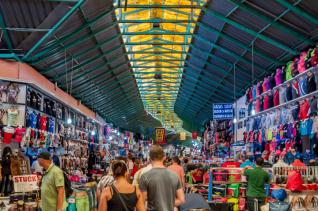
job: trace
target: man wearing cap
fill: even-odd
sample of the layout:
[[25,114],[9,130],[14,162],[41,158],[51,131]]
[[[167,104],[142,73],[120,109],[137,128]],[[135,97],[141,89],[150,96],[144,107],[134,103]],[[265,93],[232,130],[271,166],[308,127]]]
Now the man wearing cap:
[[38,162],[40,166],[42,166],[45,171],[42,178],[41,191],[41,206],[42,210],[47,211],[60,211],[64,210],[67,206],[67,204],[65,200],[64,179],[63,171],[59,168],[53,164],[50,153],[44,151],[38,154]]

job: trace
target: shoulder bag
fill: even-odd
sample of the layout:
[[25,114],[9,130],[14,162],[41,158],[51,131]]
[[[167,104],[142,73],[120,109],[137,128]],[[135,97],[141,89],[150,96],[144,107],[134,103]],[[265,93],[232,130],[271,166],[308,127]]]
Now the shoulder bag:
[[111,186],[113,190],[117,193],[121,202],[124,207],[125,211],[129,211],[126,204],[123,199],[120,192],[118,191],[116,187],[112,184]]

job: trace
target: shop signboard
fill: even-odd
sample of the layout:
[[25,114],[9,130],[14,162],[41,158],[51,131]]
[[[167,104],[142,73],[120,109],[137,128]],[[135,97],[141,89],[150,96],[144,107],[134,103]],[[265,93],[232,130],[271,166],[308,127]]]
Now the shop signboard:
[[156,128],[155,132],[156,136],[156,143],[159,144],[165,144],[166,142],[166,132],[165,128]]
[[13,176],[14,191],[17,192],[30,192],[35,191],[39,189],[38,184],[40,180],[39,176],[37,175],[21,175],[19,176]]
[[229,103],[216,103],[214,104],[213,105],[213,120],[229,120],[233,119],[233,105]]

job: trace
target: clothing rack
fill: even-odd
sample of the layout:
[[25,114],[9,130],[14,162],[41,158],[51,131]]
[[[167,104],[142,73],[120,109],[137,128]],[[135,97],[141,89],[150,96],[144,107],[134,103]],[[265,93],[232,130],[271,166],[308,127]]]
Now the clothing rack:
[[305,75],[309,72],[318,71],[318,67],[316,66],[317,67],[312,67],[297,75],[289,80],[286,81],[265,92],[264,92],[258,96],[249,103],[251,103],[262,96],[264,96],[281,87],[283,87],[283,86],[288,84],[289,83],[290,83],[295,80]]
[[257,116],[259,116],[263,114],[268,113],[276,109],[292,104],[296,102],[298,102],[307,98],[309,98],[313,96],[318,95],[318,90],[317,90],[313,92],[305,95],[284,103],[274,107],[268,109],[257,113],[253,115],[248,116],[248,118],[253,118]]

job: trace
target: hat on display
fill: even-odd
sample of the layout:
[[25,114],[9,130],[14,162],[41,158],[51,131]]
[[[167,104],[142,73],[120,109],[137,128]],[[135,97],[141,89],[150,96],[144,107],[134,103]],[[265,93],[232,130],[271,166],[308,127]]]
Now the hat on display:
[[38,158],[41,158],[45,160],[50,160],[51,158],[51,154],[50,153],[46,151],[43,151],[38,154]]

